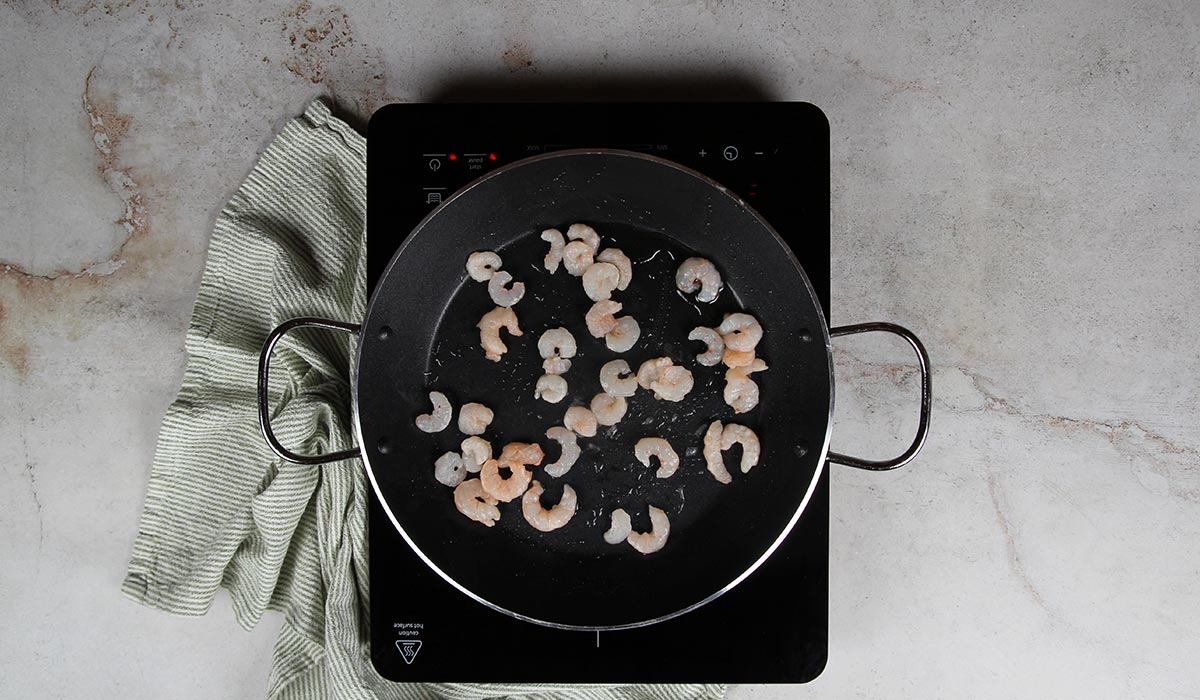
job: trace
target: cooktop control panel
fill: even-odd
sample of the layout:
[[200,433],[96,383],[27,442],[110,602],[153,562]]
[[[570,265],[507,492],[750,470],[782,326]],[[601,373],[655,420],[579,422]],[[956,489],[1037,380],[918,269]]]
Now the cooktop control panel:
[[[828,468],[796,526],[771,557],[735,589],[699,609],[667,621],[638,629],[597,633],[551,629],[510,618],[469,599],[432,572],[397,533],[372,492],[369,511],[371,660],[383,677],[400,682],[542,682],[609,683],[652,682],[803,683],[819,675],[826,661],[828,610]],[[442,203],[478,177],[526,157],[563,149],[616,148],[648,153],[697,170],[738,195],[772,224],[800,260],[829,319],[829,134],[826,120],[817,108],[805,103],[555,104],[406,104],[385,106],[370,120],[368,144],[368,284],[373,286],[407,234]],[[519,649],[524,662],[514,663],[510,649]]]

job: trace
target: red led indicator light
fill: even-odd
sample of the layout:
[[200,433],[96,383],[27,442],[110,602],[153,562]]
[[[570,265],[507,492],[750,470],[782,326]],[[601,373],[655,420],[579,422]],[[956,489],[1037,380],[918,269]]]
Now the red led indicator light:
[[451,162],[457,160],[457,154],[453,153],[449,153],[448,158]]
[[488,159],[492,161],[498,160],[497,159],[497,154],[493,152],[488,154]]

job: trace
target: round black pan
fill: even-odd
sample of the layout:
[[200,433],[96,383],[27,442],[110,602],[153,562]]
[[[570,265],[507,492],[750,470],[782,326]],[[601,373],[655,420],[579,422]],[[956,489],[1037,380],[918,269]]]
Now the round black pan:
[[[357,435],[371,480],[394,524],[418,555],[450,583],[487,606],[532,622],[565,628],[610,629],[653,623],[700,606],[736,585],[772,552],[801,514],[826,459],[832,402],[829,333],[811,285],[787,245],[753,210],[712,180],[670,162],[629,151],[565,151],[521,161],[486,175],[449,199],[408,236],[379,281],[362,326],[354,381]],[[621,424],[579,441],[585,452],[570,473],[556,480],[535,469],[549,506],[569,483],[578,494],[578,511],[568,525],[549,534],[536,531],[523,520],[519,500],[501,506],[501,521],[492,529],[464,518],[454,507],[451,490],[433,479],[433,460],[465,438],[455,425],[433,436],[416,430],[413,417],[429,410],[428,391],[442,390],[456,407],[473,400],[495,409],[496,417],[485,436],[497,451],[507,441],[539,442],[548,454],[542,465],[558,458],[558,446],[543,436],[572,403],[585,405],[600,388],[597,371],[603,363],[622,356],[635,371],[644,359],[667,355],[694,372],[695,390],[681,403],[659,401],[640,389]],[[542,229],[585,221],[603,235],[601,247],[620,247],[635,261],[633,285],[613,295],[641,324],[643,335],[633,350],[617,355],[586,333],[582,318],[590,305],[579,278],[544,271]],[[716,325],[733,308],[755,314],[766,331],[758,350],[770,369],[757,375],[762,403],[739,417],[721,400],[724,367],[702,367],[694,359],[702,345],[685,340],[691,327]],[[509,271],[528,288],[515,308],[524,336],[504,338],[509,350],[498,364],[484,358],[475,324],[492,305],[485,287],[465,275],[465,257],[475,250],[497,250]],[[762,440],[761,462],[746,475],[737,470],[738,449],[725,453],[734,482],[722,486],[707,472],[700,450],[703,431],[713,419],[749,425]],[[543,330],[562,324],[573,332],[580,351],[566,377],[571,392],[556,406],[533,398],[533,385],[543,371],[535,343]],[[647,555],[602,541],[612,508],[622,507],[633,516],[634,529],[648,529],[648,505],[665,509],[671,520],[670,538],[662,551]],[[716,303],[703,305],[675,291],[673,276],[680,261],[691,254],[714,260],[727,286]],[[670,479],[658,479],[632,457],[635,440],[651,435],[668,438],[682,457],[682,468]]]

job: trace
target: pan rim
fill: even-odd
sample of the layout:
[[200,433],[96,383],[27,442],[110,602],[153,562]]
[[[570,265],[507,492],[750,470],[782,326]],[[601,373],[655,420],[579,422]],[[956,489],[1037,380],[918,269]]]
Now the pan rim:
[[[417,545],[396,518],[375,477],[363,436],[361,415],[359,409],[359,370],[364,343],[361,336],[356,348],[351,369],[351,397],[352,427],[362,461],[373,489],[390,522],[418,558],[441,578],[463,594],[488,608],[522,621],[555,629],[590,632],[619,631],[645,627],[675,618],[704,606],[730,591],[752,574],[774,553],[791,532],[805,510],[826,467],[834,414],[835,384],[831,340],[828,323],[810,280],[789,246],[768,221],[744,200],[707,175],[670,160],[635,151],[607,148],[575,148],[534,155],[506,164],[468,183],[427,214],[411,231],[389,261],[379,279],[385,281],[410,243],[443,208],[494,177],[533,162],[583,155],[609,155],[643,160],[674,169],[701,180],[744,209],[769,232],[787,253],[787,257],[798,273],[821,321],[820,333],[824,344],[828,371],[829,405],[824,438],[812,479],[799,505],[777,537],[742,573],[710,595],[678,610],[649,619],[612,625],[582,625],[543,620],[508,609],[489,600],[461,584],[435,564]],[[363,319],[362,334],[366,331],[378,295],[373,293],[368,301]]]

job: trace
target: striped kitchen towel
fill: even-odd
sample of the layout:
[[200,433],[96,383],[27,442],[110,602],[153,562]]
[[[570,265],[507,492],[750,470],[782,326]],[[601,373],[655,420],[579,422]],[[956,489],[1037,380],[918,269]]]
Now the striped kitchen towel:
[[[443,684],[413,685],[390,683],[376,674],[368,658],[365,513],[368,488],[361,463],[356,458],[315,468],[281,463],[267,447],[257,427],[256,380],[258,356],[266,335],[282,321],[299,316],[360,320],[365,312],[366,141],[317,101],[281,131],[217,219],[186,342],[188,359],[182,386],[162,422],[143,512],[122,592],[137,602],[180,615],[204,615],[219,586],[229,589],[238,623],[252,628],[268,609],[284,615],[266,691],[270,698],[450,698],[458,700],[508,696],[594,699],[719,698],[725,693],[722,685],[607,686]],[[270,387],[274,428],[283,443],[304,454],[350,449],[349,335],[304,331],[287,335],[277,348]]]

